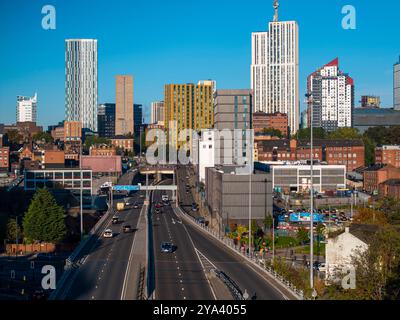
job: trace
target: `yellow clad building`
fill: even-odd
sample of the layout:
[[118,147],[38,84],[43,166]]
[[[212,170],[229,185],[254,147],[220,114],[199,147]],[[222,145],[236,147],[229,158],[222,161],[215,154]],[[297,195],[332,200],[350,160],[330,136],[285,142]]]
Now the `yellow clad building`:
[[[172,136],[171,140],[172,144],[176,145],[178,150],[185,143],[185,141],[179,141],[179,132],[185,129],[192,129],[198,131],[212,128],[213,124],[213,99],[215,87],[215,81],[201,81],[197,84],[169,84],[165,85],[164,97],[165,123],[165,128],[167,132],[171,132]],[[191,137],[187,140],[187,141],[191,141]]]

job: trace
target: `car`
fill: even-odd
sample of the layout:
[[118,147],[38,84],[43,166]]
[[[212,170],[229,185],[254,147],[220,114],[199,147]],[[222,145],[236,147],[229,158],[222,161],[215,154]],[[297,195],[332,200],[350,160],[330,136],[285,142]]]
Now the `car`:
[[138,209],[139,207],[139,206],[136,202],[133,206],[134,209]]
[[113,238],[113,234],[114,235],[112,230],[110,229],[106,229],[103,234],[103,237],[106,238]]
[[123,228],[123,232],[126,233],[130,233],[132,231],[132,227],[129,225],[124,225]]
[[205,224],[205,218],[203,217],[198,217],[196,220],[197,222],[201,224]]
[[119,220],[118,216],[113,216],[112,219],[112,224],[116,224],[120,221]]
[[161,245],[161,252],[164,253],[172,253],[174,251],[175,247],[172,243],[168,242],[163,242]]

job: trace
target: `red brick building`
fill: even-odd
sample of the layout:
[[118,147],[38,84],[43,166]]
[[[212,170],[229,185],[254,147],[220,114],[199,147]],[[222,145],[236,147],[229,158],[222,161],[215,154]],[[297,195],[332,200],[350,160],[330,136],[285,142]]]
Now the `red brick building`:
[[262,133],[264,128],[272,128],[281,131],[283,137],[288,137],[288,118],[287,114],[279,113],[269,114],[262,112],[255,112],[252,116],[253,129],[255,134]]
[[355,139],[357,140],[320,140],[316,143],[325,146],[324,151],[323,151],[325,155],[323,160],[332,165],[346,165],[347,172],[351,172],[360,167],[365,165],[365,149],[363,141]]
[[[325,162],[330,165],[345,165],[348,172],[352,171],[359,167],[363,166],[365,161],[364,146],[362,140],[315,140],[313,150],[313,158],[321,162]],[[310,141],[298,140],[278,139],[280,140],[257,140],[257,151],[258,161],[305,161],[310,160],[311,152]]]
[[0,147],[0,171],[4,172],[4,171],[8,172],[9,170],[9,154],[10,152],[9,147]]
[[379,185],[379,196],[382,197],[389,197],[397,199],[400,199],[400,179],[389,179]]
[[135,139],[122,136],[116,136],[111,139],[111,141],[112,145],[116,147],[114,148],[119,148],[123,150],[123,151],[132,152],[134,151],[134,140]]
[[375,163],[380,164],[389,164],[397,168],[400,168],[400,146],[396,145],[382,145],[384,146],[379,146],[375,148]]
[[386,181],[392,179],[400,179],[400,169],[395,167],[391,165],[379,164],[374,164],[363,170],[364,186],[364,190],[372,194],[379,195],[379,186]]
[[100,144],[102,145],[94,145],[90,147],[89,152],[90,156],[115,156],[116,154],[116,150],[114,146],[109,146],[105,144]]

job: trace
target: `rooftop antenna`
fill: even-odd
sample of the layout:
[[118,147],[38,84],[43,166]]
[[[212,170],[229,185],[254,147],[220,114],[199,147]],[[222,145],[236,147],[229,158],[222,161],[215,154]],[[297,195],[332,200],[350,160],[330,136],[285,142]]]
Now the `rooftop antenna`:
[[274,22],[278,22],[278,16],[279,2],[278,0],[274,0],[274,4],[273,6],[275,11],[274,18]]

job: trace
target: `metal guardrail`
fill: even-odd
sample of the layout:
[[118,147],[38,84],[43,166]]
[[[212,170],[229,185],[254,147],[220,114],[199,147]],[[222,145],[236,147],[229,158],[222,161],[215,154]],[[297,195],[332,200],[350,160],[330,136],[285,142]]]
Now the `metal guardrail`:
[[235,300],[245,300],[245,298],[243,296],[243,294],[238,285],[228,276],[222,271],[214,269],[211,271],[214,272],[217,277],[226,285],[232,294]]
[[279,283],[295,296],[297,299],[302,300],[304,299],[304,295],[303,291],[298,289],[292,284],[276,272],[272,268],[268,268],[263,264],[258,261],[256,257],[250,257],[242,252],[237,246],[235,246],[231,240],[220,236],[217,232],[213,230],[208,226],[200,222],[195,218],[183,210],[179,207],[177,207],[181,213],[184,217],[188,218],[198,226],[222,243],[227,246],[247,260],[255,265],[272,277]]

